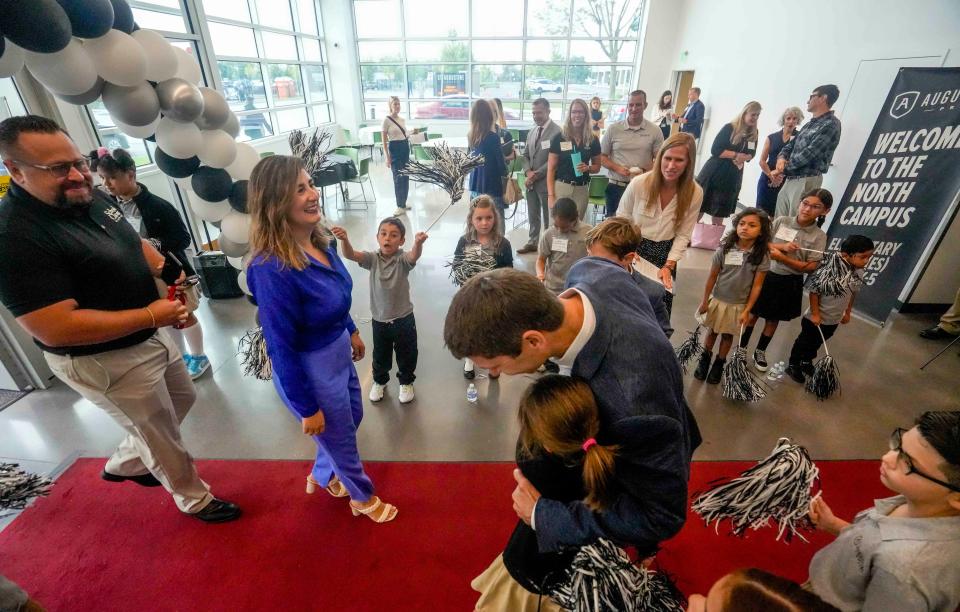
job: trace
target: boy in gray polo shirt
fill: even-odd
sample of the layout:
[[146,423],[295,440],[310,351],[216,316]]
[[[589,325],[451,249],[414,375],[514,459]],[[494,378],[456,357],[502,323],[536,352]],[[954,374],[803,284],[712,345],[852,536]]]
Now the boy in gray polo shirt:
[[554,225],[542,234],[538,249],[538,257],[536,265],[537,276],[552,293],[559,295],[565,288],[566,275],[572,265],[578,260],[587,256],[586,235],[593,227],[580,221],[576,204],[571,198],[560,198],[555,203],[552,213]]
[[373,334],[373,384],[368,398],[374,402],[382,400],[392,365],[393,354],[396,352],[400,390],[398,399],[402,404],[414,400],[414,383],[418,352],[416,326],[410,294],[408,276],[422,254],[422,246],[428,235],[422,231],[415,234],[413,250],[405,253],[401,247],[405,241],[405,226],[397,217],[388,217],[379,224],[377,236],[379,248],[376,252],[354,250],[344,229],[336,226],[331,230],[340,242],[343,256],[358,263],[363,268],[370,271],[370,300]]
[[911,430],[895,429],[890,439],[890,450],[881,458],[880,477],[882,484],[899,495],[874,501],[874,507],[861,511],[851,524],[836,517],[821,496],[811,502],[810,519],[818,528],[838,536],[836,540],[819,551],[812,559],[809,570],[809,587],[825,601],[843,610],[861,610],[865,612],[909,611],[952,612],[960,605],[960,411],[922,413]]

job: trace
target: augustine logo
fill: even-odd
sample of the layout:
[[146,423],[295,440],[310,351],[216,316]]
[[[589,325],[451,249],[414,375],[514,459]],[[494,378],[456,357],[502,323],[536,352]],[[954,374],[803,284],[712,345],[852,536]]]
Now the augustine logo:
[[910,91],[898,94],[894,99],[893,103],[889,111],[890,116],[897,120],[912,111],[920,95],[920,91]]

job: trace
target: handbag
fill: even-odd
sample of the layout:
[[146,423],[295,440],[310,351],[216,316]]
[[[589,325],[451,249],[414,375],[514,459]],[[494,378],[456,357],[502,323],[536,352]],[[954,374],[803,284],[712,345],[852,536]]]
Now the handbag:
[[516,179],[513,177],[508,177],[506,180],[506,184],[503,197],[505,204],[509,205],[517,203],[523,198],[523,194]]
[[699,222],[695,226],[691,239],[690,247],[709,250],[715,250],[718,248],[725,231],[725,226]]

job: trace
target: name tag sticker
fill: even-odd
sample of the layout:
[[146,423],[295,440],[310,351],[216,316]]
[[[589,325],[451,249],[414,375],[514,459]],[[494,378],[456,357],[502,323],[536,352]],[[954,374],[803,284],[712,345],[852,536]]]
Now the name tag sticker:
[[754,142],[748,142],[747,144],[747,148],[750,150],[755,150],[756,148],[756,143]]
[[745,252],[738,250],[731,250],[726,253],[724,260],[724,265],[738,266],[742,266],[744,262]]
[[571,151],[573,148],[572,143],[568,141],[565,141],[560,143],[560,150],[563,151]]
[[563,253],[566,253],[568,249],[568,239],[558,238],[553,238],[551,246],[551,251],[555,251]]
[[792,242],[796,238],[798,231],[797,229],[781,226],[778,230],[775,236],[776,239],[782,240],[785,242]]
[[540,145],[541,149],[549,149],[550,145],[550,140],[548,139],[543,139],[540,141]]

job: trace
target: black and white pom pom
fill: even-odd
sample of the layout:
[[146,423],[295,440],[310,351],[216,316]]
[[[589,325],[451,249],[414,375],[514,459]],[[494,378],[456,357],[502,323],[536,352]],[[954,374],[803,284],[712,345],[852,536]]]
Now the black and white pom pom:
[[427,164],[413,160],[409,161],[398,173],[408,176],[411,180],[438,185],[450,195],[450,202],[431,224],[423,231],[428,232],[435,225],[448,209],[463,197],[464,189],[463,183],[465,178],[473,169],[483,166],[485,158],[481,155],[471,154],[461,150],[449,148],[446,144],[440,144],[429,149],[433,157],[433,163]]
[[805,285],[806,289],[822,296],[837,297],[844,295],[855,276],[853,267],[844,260],[839,253],[835,252],[827,256],[823,263],[813,272],[808,275]]
[[723,369],[721,385],[723,397],[731,400],[752,402],[762,400],[766,395],[766,391],[748,367],[746,347],[740,347],[738,340],[738,345],[730,355]]
[[246,332],[239,342],[238,351],[242,358],[241,362],[244,367],[244,375],[254,377],[260,380],[272,380],[272,363],[268,354],[262,327],[259,326]]
[[456,286],[461,287],[471,278],[477,274],[486,271],[494,269],[496,265],[496,257],[484,249],[471,248],[466,250],[463,255],[453,257],[451,261],[447,264],[450,268],[450,277]]
[[23,509],[34,498],[40,496],[46,496],[53,484],[51,480],[45,477],[29,473],[19,468],[17,463],[0,463],[0,510],[16,510]]
[[825,352],[825,356],[814,363],[814,369],[813,374],[808,377],[805,382],[805,389],[816,396],[819,401],[823,401],[840,391],[839,369],[834,359],[830,354],[821,328],[816,326],[821,335]]
[[623,549],[606,539],[600,539],[592,544],[582,547],[576,555],[565,575],[549,593],[552,599],[565,610],[576,612],[639,612],[643,611],[666,612],[682,612],[685,601],[681,593],[665,574],[648,570],[633,563]]
[[804,447],[792,443],[788,438],[780,438],[771,455],[732,480],[722,479],[713,482],[710,489],[696,498],[691,508],[704,519],[707,524],[714,523],[719,534],[719,522],[729,519],[732,524],[730,533],[741,538],[748,528],[755,530],[769,526],[771,521],[779,525],[777,540],[785,535],[788,543],[794,534],[807,542],[799,530],[812,530],[813,526],[808,517],[812,489],[818,485],[819,471]]
[[704,348],[700,339],[700,334],[702,326],[698,324],[696,328],[691,332],[688,337],[675,351],[678,360],[683,373],[686,374],[690,362],[698,358],[703,354]]
[[309,138],[300,130],[292,130],[288,137],[291,153],[302,160],[307,172],[311,177],[316,172],[323,169],[328,165],[329,146],[332,138],[332,133],[317,129]]

